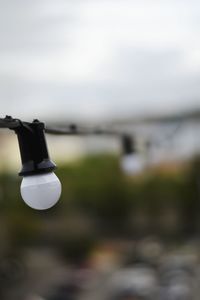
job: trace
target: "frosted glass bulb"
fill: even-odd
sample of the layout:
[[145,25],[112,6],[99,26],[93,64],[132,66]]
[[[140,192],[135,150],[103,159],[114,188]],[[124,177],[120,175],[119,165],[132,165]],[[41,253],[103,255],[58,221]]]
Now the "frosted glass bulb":
[[50,208],[56,204],[60,197],[61,193],[61,184],[57,176],[52,172],[50,173],[40,174],[29,176],[24,177],[21,184],[21,194],[24,201],[27,205],[34,209],[41,210],[49,209]]
[[128,154],[123,156],[122,155],[121,161],[121,165],[122,169],[126,174],[130,175],[134,175],[139,173],[143,171],[144,167],[144,162],[139,154]]

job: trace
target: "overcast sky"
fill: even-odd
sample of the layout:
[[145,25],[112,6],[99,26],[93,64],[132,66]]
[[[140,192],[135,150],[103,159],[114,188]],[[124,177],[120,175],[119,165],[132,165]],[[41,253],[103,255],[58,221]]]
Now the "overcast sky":
[[75,119],[82,118],[92,120],[98,120],[112,117],[121,118],[140,115],[171,112],[200,106],[200,0],[192,0],[66,0],[0,0],[0,93],[1,115],[8,114],[18,117],[48,119],[52,117],[56,118]]

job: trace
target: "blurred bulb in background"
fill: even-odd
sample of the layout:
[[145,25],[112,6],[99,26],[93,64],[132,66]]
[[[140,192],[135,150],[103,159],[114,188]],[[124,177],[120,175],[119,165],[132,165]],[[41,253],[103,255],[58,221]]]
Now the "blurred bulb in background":
[[141,154],[140,155],[136,149],[136,143],[132,136],[125,134],[122,137],[122,152],[121,163],[121,167],[124,173],[128,175],[135,175],[143,171],[145,164],[143,156]]
[[124,173],[128,175],[135,175],[142,172],[144,168],[144,161],[141,156],[140,154],[136,153],[131,153],[133,154],[129,154],[122,156],[121,161],[121,167]]

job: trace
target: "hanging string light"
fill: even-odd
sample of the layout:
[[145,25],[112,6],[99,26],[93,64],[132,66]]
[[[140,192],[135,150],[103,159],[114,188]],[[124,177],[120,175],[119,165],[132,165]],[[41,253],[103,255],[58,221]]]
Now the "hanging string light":
[[50,159],[49,157],[44,131],[44,124],[36,120],[31,123],[27,125],[22,123],[16,128],[14,130],[17,134],[21,157],[22,164],[22,168],[19,174],[23,179],[21,185],[21,194],[23,199],[27,205],[35,209],[42,210],[50,208],[56,204],[60,197],[61,193],[61,185],[59,180],[53,171],[55,170],[56,166]]
[[144,161],[143,161],[141,156],[138,152],[136,147],[136,143],[132,136],[131,136],[127,134],[123,134],[121,138],[122,148],[121,167],[125,174],[130,175],[135,175],[141,172],[144,168]]
[[61,194],[61,184],[54,172],[56,166],[50,159],[45,136],[45,132],[49,134],[68,135],[78,135],[82,136],[89,135],[110,135],[118,137],[122,140],[122,151],[123,153],[121,163],[122,168],[126,174],[135,174],[139,172],[143,169],[143,166],[140,155],[137,153],[134,139],[128,134],[123,134],[115,130],[111,130],[106,128],[85,128],[72,124],[62,128],[49,127],[45,128],[45,124],[35,119],[32,123],[28,122],[24,122],[18,119],[15,119],[7,115],[5,118],[0,118],[0,128],[8,128],[16,132],[18,140],[21,158],[22,166],[19,176],[23,177],[21,185],[21,194],[24,201],[27,205],[34,209],[41,210],[49,209],[57,203]]
[[15,131],[17,135],[22,163],[22,168],[18,175],[23,177],[21,185],[21,195],[25,203],[33,209],[42,210],[48,209],[55,205],[59,199],[61,194],[61,184],[58,178],[54,173],[56,166],[50,159],[49,157],[45,135],[45,124],[36,120],[31,123],[25,122],[6,116],[6,118],[0,120],[0,128],[8,128]]

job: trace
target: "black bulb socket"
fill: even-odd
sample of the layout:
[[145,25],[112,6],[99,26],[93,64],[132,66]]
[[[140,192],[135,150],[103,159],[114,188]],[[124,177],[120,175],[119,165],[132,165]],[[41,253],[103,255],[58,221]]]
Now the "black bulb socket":
[[135,142],[134,141],[132,137],[126,134],[125,133],[122,137],[122,146],[123,154],[126,155],[132,154],[136,152]]
[[50,160],[45,136],[45,124],[36,120],[31,123],[21,123],[20,126],[14,129],[16,134],[17,134],[20,152],[22,164],[22,168],[20,172],[19,171],[19,176],[28,176],[46,173],[52,172],[56,169],[56,165]]

